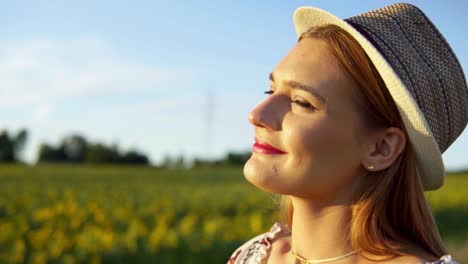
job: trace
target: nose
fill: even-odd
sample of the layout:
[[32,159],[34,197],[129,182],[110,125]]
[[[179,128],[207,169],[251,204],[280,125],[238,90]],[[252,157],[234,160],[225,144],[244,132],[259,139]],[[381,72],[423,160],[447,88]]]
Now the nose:
[[276,101],[272,95],[269,98],[260,104],[256,107],[250,112],[248,117],[249,121],[252,125],[266,128],[272,131],[277,131],[281,130],[281,124],[282,120],[281,113],[281,102],[277,99],[281,99],[276,97]]

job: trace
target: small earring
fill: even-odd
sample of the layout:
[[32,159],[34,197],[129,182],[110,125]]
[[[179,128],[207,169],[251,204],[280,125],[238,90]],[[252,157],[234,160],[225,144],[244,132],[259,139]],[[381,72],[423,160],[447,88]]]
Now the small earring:
[[371,165],[367,166],[367,169],[372,170],[374,169],[374,165]]

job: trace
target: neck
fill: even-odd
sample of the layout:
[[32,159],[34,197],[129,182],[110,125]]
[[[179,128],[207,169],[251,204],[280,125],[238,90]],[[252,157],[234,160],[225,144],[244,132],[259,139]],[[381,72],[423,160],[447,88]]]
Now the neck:
[[[315,203],[309,200],[294,197],[290,197],[293,203],[294,209],[292,225],[292,250],[304,258],[316,260],[336,257],[344,255],[354,250],[349,239],[349,229],[352,213],[351,205],[342,203]],[[356,254],[337,261],[330,262],[331,264],[340,263],[354,263],[356,259]]]

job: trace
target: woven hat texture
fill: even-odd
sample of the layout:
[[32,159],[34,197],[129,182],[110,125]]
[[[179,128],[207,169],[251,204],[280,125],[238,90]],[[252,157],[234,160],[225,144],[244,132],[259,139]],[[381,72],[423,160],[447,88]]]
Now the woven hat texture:
[[312,27],[327,24],[335,24],[346,30],[358,41],[378,70],[398,108],[411,142],[414,147],[423,186],[425,190],[434,190],[439,188],[444,184],[445,176],[444,166],[441,155],[457,138],[467,126],[468,118],[468,89],[464,72],[456,56],[446,40],[437,28],[421,10],[413,5],[404,3],[397,3],[345,19],[341,19],[326,11],[312,7],[302,7],[297,9],[294,14],[294,22],[298,36]]

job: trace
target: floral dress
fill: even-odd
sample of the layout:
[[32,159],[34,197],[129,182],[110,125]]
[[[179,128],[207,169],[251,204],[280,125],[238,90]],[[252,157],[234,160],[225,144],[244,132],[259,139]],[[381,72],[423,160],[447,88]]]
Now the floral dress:
[[[271,247],[271,243],[273,239],[282,234],[289,234],[291,231],[289,227],[285,224],[279,223],[281,222],[277,222],[271,227],[270,231],[259,235],[251,239],[242,245],[237,249],[233,253],[227,263],[228,264],[261,264],[266,261]],[[460,264],[454,260],[451,255],[444,255],[437,261],[433,262],[425,261],[420,264]]]

